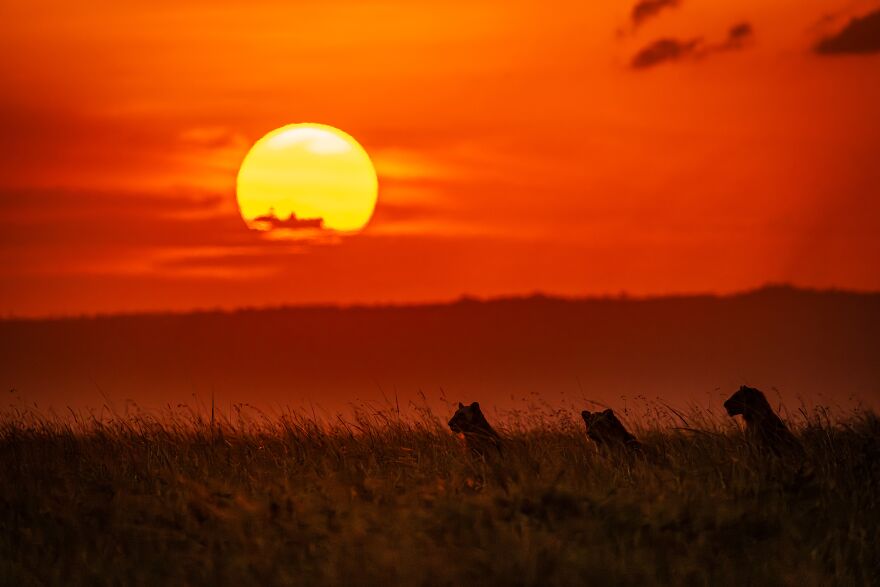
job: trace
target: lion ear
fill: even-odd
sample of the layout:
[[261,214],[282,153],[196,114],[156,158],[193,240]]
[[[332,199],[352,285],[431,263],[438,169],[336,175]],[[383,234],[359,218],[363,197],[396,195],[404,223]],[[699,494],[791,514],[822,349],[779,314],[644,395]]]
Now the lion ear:
[[479,403],[475,401],[471,405],[471,407],[476,409],[480,409]]
[[459,402],[458,407],[459,405],[459,409],[463,409],[465,407],[463,403]]
[[611,410],[610,408],[605,410],[601,413],[606,414],[613,414],[612,408]]
[[591,414],[592,413],[587,410],[583,410],[580,415],[584,418],[586,418],[590,416]]

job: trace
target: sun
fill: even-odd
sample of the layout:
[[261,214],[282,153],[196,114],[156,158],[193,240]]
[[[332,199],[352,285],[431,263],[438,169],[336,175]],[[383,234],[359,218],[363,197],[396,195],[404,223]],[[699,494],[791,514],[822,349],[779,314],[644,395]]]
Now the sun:
[[362,230],[370,220],[377,202],[378,182],[376,173],[368,154],[353,137],[334,127],[313,123],[289,124],[274,130],[258,140],[244,158],[237,176],[237,200],[241,215],[250,228],[261,231],[319,229],[350,233]]

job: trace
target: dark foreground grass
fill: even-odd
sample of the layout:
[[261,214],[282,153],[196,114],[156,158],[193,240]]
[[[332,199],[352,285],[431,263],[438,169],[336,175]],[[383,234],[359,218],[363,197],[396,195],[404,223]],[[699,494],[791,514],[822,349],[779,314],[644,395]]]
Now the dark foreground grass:
[[215,425],[197,418],[136,416],[106,420],[45,418],[19,411],[4,414],[0,430],[0,581],[5,585],[79,584],[344,585],[586,585],[590,584],[763,585],[860,585],[880,582],[880,423],[869,413],[853,413],[836,422],[821,412],[799,419],[797,428],[807,459],[772,459],[747,444],[728,419],[689,420],[689,431],[646,425],[637,431],[647,447],[644,459],[596,452],[580,425],[563,413],[508,419],[503,457],[483,461],[470,455],[440,420],[427,413],[402,422],[392,413],[377,412],[321,425],[299,415],[248,420],[240,413]]

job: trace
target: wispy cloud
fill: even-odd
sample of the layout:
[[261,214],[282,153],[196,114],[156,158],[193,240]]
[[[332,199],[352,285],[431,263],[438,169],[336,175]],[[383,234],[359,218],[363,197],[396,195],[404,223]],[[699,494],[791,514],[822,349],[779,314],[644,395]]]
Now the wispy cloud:
[[750,42],[754,37],[754,31],[752,25],[747,22],[742,22],[733,26],[729,29],[728,36],[726,40],[713,48],[717,51],[741,49]]
[[655,17],[664,10],[674,8],[680,4],[680,0],[640,0],[633,8],[631,14],[631,19],[634,27],[638,27],[648,20]]
[[89,273],[99,270],[126,272],[141,266],[148,270],[150,257],[158,250],[200,247],[233,247],[253,244],[262,246],[262,239],[248,231],[238,215],[228,211],[221,196],[209,193],[186,195],[48,189],[0,190],[0,247],[13,254],[11,261],[3,265],[5,274]]
[[666,63],[689,59],[699,59],[718,53],[743,49],[754,39],[754,32],[750,23],[743,22],[735,25],[730,28],[727,36],[723,41],[714,43],[706,43],[699,37],[688,39],[662,38],[654,41],[636,53],[631,62],[631,68],[636,69],[648,69]]
[[702,42],[701,38],[695,38],[687,40],[680,40],[672,38],[662,38],[654,41],[636,53],[631,62],[632,69],[648,69],[667,62],[677,61],[695,54]]

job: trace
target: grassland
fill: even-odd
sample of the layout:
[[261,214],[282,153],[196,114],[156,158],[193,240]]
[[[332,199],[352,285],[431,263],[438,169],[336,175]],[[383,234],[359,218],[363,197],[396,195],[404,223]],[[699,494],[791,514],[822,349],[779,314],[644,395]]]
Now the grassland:
[[20,409],[6,410],[0,420],[0,581],[7,585],[301,584],[306,585],[566,585],[611,584],[744,585],[748,584],[857,585],[880,582],[880,423],[871,413],[857,412],[833,416],[826,411],[800,412],[792,422],[807,454],[805,463],[771,458],[747,443],[731,419],[705,414],[659,413],[629,421],[647,448],[643,459],[597,452],[569,411],[512,413],[496,424],[506,438],[502,457],[482,460],[469,453],[445,426],[445,420],[424,409],[402,419],[394,410],[364,411],[344,419],[321,423],[296,412],[268,418],[241,408],[214,420],[194,414],[51,417]]

